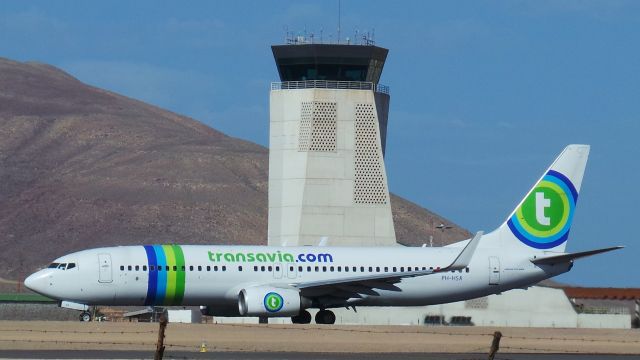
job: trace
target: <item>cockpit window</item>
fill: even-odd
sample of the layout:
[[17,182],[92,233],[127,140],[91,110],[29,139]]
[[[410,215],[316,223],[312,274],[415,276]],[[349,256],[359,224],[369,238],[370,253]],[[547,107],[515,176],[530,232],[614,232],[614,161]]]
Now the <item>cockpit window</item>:
[[53,263],[49,265],[48,268],[53,269],[68,270],[76,267],[76,263]]

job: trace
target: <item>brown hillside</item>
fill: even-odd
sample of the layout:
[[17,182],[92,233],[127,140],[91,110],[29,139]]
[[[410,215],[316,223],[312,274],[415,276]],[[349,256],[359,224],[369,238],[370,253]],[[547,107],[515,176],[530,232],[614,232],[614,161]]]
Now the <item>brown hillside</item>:
[[[16,280],[59,255],[80,249],[105,245],[177,242],[183,243],[266,244],[267,212],[267,148],[225,135],[196,121],[132,99],[86,85],[56,68],[38,63],[20,63],[0,58],[0,247],[5,250],[0,254],[0,277]],[[394,196],[392,200],[398,240],[405,244],[418,245],[428,241],[430,226],[446,221],[408,201]],[[465,238],[470,235],[464,229],[454,228],[442,234],[435,230],[435,245]]]

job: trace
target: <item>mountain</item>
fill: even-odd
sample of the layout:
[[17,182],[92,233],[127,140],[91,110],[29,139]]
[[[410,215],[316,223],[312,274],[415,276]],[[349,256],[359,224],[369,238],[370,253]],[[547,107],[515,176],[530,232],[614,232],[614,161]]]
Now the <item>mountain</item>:
[[[108,91],[86,85],[55,67],[38,63],[22,63],[0,58],[0,245],[4,250],[0,255],[0,278],[19,279],[58,256],[80,249],[110,245],[177,242],[188,244],[266,244],[268,150],[256,144],[228,136],[197,121]],[[434,235],[434,244],[439,245],[470,237],[469,232],[456,226],[443,232],[434,228],[437,224],[450,222],[400,197],[392,196],[392,202],[397,238],[400,243],[411,246],[428,243],[429,235]]]

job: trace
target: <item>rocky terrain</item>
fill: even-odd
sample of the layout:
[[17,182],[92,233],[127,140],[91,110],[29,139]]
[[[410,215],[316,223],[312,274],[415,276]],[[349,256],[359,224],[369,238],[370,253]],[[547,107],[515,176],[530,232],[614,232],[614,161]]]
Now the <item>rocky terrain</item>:
[[[19,279],[59,255],[80,249],[105,245],[178,242],[188,244],[266,244],[268,150],[256,144],[228,136],[195,120],[110,92],[86,85],[57,68],[40,63],[22,63],[0,58],[0,248],[0,278]],[[435,235],[434,246],[469,237],[467,230],[455,227],[443,233],[432,227],[450,222],[404,199],[393,195],[392,202],[398,241],[406,245],[419,245],[428,242],[429,235]]]

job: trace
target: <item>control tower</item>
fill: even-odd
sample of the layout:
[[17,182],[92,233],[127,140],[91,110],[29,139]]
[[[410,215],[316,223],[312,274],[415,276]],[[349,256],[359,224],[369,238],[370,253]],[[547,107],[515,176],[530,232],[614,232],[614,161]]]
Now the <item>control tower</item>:
[[368,43],[364,45],[294,43],[294,44],[271,46],[281,81],[272,84],[270,94],[270,123],[268,244],[289,246],[316,245],[325,237],[330,246],[373,246],[396,245],[384,159],[389,103],[389,89],[379,83],[388,50]]

